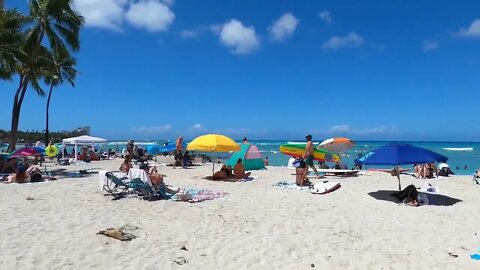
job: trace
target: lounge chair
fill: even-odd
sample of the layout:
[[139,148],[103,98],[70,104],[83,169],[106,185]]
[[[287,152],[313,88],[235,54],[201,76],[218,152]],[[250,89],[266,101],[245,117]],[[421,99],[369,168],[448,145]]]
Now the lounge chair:
[[130,186],[133,191],[137,194],[148,200],[152,200],[156,198],[167,199],[171,196],[166,193],[166,187],[164,184],[157,188],[153,187],[152,183],[148,175],[144,170],[140,169],[133,169],[133,168],[129,170],[128,178],[132,180],[130,180]]
[[106,180],[103,186],[103,190],[107,192],[109,194],[115,196],[121,196],[126,194],[130,187],[129,182],[125,181],[128,178],[126,177],[119,178],[116,176],[111,172],[106,172],[105,174]]
[[332,174],[336,176],[358,176],[358,172],[359,174],[360,170],[353,170],[335,169],[319,169],[317,170],[319,173]]
[[473,177],[473,182],[478,185],[480,185],[480,173],[478,169],[476,172],[475,170],[475,173]]

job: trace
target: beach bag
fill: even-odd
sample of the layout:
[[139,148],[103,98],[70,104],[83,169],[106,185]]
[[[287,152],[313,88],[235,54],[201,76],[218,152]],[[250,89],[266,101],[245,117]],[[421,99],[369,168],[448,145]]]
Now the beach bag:
[[439,170],[438,174],[439,176],[443,176],[445,177],[449,176],[449,169],[445,167],[443,167],[443,168]]
[[295,168],[306,168],[306,162],[302,159],[298,159],[292,163]]

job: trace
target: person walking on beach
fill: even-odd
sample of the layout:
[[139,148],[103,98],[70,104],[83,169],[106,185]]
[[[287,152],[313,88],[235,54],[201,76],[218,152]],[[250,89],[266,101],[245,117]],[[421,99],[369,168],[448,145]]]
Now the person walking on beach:
[[[177,164],[177,163],[181,165],[183,164],[183,155],[182,151],[183,137],[178,137],[176,141],[175,156],[174,154],[175,161],[173,167],[174,170]],[[182,167],[184,167],[183,165]]]
[[307,142],[305,151],[302,157],[305,161],[308,167],[312,168],[317,176],[317,178],[320,178],[320,176],[315,166],[314,167],[313,159],[314,147],[312,141],[312,135],[309,134],[305,137]]

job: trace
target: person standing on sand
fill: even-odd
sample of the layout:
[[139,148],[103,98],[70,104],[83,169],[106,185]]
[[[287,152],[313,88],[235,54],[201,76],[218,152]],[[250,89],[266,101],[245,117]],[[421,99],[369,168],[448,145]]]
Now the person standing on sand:
[[307,142],[305,151],[302,157],[305,161],[308,167],[312,168],[317,176],[317,178],[320,178],[320,176],[315,166],[314,167],[313,159],[314,147],[312,141],[312,135],[309,134],[305,137]]
[[245,136],[242,141],[243,144],[247,144],[248,142],[248,140]]
[[174,154],[175,161],[173,167],[174,170],[176,168],[177,162],[183,166],[181,167],[185,167],[183,165],[183,155],[182,151],[183,137],[178,137],[176,141],[175,156]]

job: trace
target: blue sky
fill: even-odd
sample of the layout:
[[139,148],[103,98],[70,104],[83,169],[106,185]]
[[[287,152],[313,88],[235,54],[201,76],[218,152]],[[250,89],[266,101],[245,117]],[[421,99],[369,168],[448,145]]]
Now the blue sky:
[[[92,127],[92,134],[113,139],[150,139],[173,138],[179,135],[191,138],[204,133],[216,132],[239,138],[246,136],[253,139],[286,139],[303,138],[304,134],[311,133],[316,137],[347,136],[354,139],[441,140],[479,141],[478,111],[480,94],[480,2],[471,0],[459,1],[410,1],[404,0],[382,1],[327,0],[321,1],[293,0],[272,1],[248,0],[199,1],[173,0],[76,0],[77,9],[86,17],[87,24],[81,33],[81,51],[76,55],[80,72],[75,88],[65,85],[55,89],[51,111],[51,130],[65,130],[87,125]],[[20,130],[44,129],[44,111],[46,100],[30,91],[25,99],[21,116]],[[15,82],[0,82],[0,129],[9,129]],[[7,6],[27,10],[26,1],[7,1]]]

